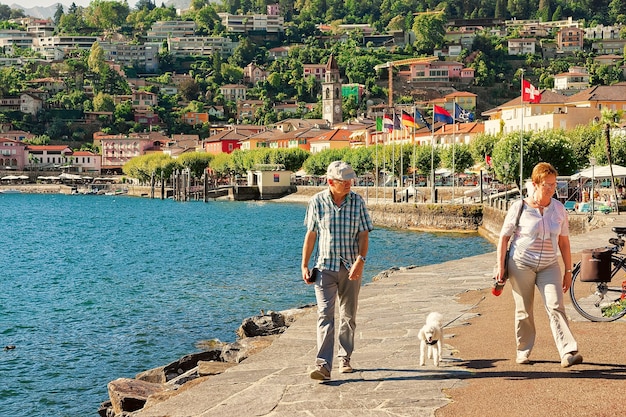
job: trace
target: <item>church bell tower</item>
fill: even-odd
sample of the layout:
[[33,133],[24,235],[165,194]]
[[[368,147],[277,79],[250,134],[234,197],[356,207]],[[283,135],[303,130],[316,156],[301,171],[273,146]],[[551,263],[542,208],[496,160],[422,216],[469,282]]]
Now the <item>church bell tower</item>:
[[322,107],[323,105],[322,116],[332,126],[343,121],[342,112],[342,102],[341,83],[339,77],[339,69],[336,60],[333,55],[330,55],[326,67],[325,78],[322,84]]

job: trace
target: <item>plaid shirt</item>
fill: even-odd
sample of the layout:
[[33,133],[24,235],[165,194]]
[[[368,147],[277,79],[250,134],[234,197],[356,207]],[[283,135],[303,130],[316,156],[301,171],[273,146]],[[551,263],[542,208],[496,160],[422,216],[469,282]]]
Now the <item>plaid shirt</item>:
[[329,189],[315,194],[309,202],[304,223],[308,231],[313,231],[317,233],[317,257],[315,267],[322,269],[339,271],[342,259],[351,264],[355,261],[359,254],[358,241],[359,232],[373,230],[373,226],[363,198],[359,195],[351,191],[338,208],[334,203]]

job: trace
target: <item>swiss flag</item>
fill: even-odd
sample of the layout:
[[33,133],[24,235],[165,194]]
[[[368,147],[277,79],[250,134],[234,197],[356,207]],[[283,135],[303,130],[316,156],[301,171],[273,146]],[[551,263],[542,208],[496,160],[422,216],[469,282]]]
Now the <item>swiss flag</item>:
[[522,80],[522,101],[532,103],[540,103],[541,99],[541,93],[529,82],[525,80]]

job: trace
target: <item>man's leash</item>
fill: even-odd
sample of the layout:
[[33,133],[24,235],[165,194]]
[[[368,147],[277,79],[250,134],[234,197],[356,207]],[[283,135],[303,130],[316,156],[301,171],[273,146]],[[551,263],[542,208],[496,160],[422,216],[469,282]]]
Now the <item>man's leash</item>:
[[[447,327],[448,326],[454,322],[467,313],[467,311],[465,311],[455,318],[444,325],[443,328]],[[472,310],[486,298],[486,296],[482,296],[482,298],[468,309],[468,310]]]

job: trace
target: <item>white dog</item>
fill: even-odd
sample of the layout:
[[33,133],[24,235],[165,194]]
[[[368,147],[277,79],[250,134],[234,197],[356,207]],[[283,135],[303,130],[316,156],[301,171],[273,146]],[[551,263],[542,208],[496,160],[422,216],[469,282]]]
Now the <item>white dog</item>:
[[418,337],[420,340],[420,365],[425,366],[426,353],[428,353],[428,358],[433,360],[435,366],[439,366],[440,359],[441,359],[443,331],[443,317],[440,313],[432,312],[426,317],[426,324],[419,330]]

